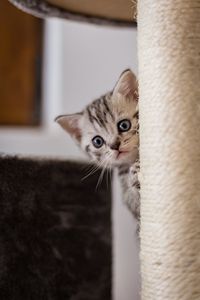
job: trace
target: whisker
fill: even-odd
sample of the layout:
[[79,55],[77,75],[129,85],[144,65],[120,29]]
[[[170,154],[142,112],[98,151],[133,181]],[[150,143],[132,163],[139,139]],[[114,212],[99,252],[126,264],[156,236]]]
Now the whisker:
[[106,178],[107,188],[108,190],[109,182],[109,169],[106,169],[106,176],[107,174]]
[[94,164],[90,165],[92,164],[87,165],[84,169],[84,171],[88,171],[94,168]]
[[106,169],[104,168],[103,168],[100,175],[96,186],[96,190],[97,190],[99,186],[102,181],[103,177],[104,174]]
[[107,155],[103,161],[102,162],[103,169],[102,170],[100,175],[96,186],[96,191],[98,187],[99,186],[103,179],[104,174],[107,169],[108,164],[109,162],[109,158],[112,156],[108,154],[110,153],[108,152],[106,153]]
[[107,186],[108,188],[109,178],[108,173],[110,168],[112,168],[109,165],[110,158],[112,157],[112,153],[108,152],[107,152],[104,160],[101,161],[98,165],[94,166],[89,166],[89,173],[84,176],[81,180],[82,181],[84,180],[95,173],[96,172],[101,168],[103,168],[102,169],[97,182],[96,189],[98,188],[101,183],[102,182],[105,171],[107,172],[107,178],[106,183],[107,181]]
[[96,165],[98,166],[94,166],[92,170],[90,170],[90,172],[81,179],[81,181],[85,180],[87,178],[92,175],[96,172],[98,171],[98,169],[102,166]]
[[104,162],[102,161],[100,164],[92,166],[92,168],[89,173],[82,178],[81,181],[85,180],[87,178],[92,175],[99,170],[102,166]]
[[109,169],[110,179],[110,184],[112,180],[112,170],[111,165]]

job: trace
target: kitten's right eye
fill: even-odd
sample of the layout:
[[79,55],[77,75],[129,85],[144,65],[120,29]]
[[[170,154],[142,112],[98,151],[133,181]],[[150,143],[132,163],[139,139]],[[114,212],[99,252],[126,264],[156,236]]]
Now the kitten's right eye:
[[92,140],[92,142],[94,146],[94,147],[99,148],[101,148],[103,146],[104,142],[103,138],[100,136],[95,136]]

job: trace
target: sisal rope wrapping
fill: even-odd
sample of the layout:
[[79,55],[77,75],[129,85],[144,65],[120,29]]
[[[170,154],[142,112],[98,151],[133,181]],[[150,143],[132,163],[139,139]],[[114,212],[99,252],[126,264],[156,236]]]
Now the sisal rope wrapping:
[[139,66],[140,121],[141,194],[141,260],[142,300],[200,300],[200,0],[172,0],[164,1],[138,0],[138,32]]

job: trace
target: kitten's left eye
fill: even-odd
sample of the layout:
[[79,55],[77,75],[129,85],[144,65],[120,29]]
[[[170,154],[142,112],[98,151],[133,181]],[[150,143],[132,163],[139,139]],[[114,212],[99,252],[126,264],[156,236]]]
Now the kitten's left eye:
[[131,124],[130,120],[126,119],[121,120],[120,123],[119,121],[117,125],[119,133],[120,132],[124,132],[128,131],[131,127]]
[[95,136],[92,140],[93,145],[95,146],[93,147],[100,148],[101,148],[104,143],[104,141],[102,137],[100,136]]

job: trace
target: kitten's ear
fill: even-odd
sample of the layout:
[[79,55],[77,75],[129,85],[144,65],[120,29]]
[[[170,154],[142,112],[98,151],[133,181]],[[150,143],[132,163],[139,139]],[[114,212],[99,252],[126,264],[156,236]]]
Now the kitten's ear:
[[65,115],[61,115],[55,118],[55,121],[66,131],[74,138],[78,140],[80,143],[81,137],[81,132],[79,122],[82,116],[82,113],[75,113],[77,114]]
[[126,70],[121,74],[119,79],[115,87],[114,86],[113,95],[119,94],[118,93],[126,97],[129,96],[131,96],[135,98],[136,99],[138,99],[138,84],[137,79],[134,73],[133,73],[130,69]]

